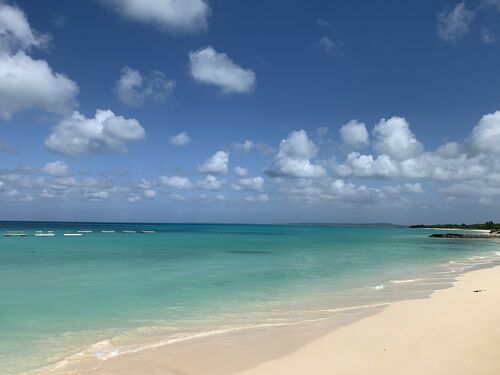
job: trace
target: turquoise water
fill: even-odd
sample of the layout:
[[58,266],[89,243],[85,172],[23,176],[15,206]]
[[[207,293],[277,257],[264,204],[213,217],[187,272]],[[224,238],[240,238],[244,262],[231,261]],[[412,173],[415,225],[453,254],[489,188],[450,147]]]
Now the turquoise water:
[[[0,223],[0,231],[21,230],[31,235],[26,237],[0,237],[0,374],[12,374],[56,363],[77,352],[104,358],[152,344],[161,340],[166,342],[193,337],[201,333],[272,322],[288,322],[298,318],[305,311],[319,311],[360,304],[384,302],[394,299],[396,290],[404,285],[415,296],[439,284],[439,277],[445,282],[471,264],[486,263],[496,259],[499,243],[492,240],[453,240],[428,238],[430,231],[401,228],[333,227],[272,225],[129,224],[48,223]],[[34,237],[36,230],[55,230],[55,237]],[[79,237],[64,237],[63,233],[79,230],[93,230]],[[156,233],[125,234],[122,230],[152,230]],[[99,231],[112,229],[116,233],[104,234]]]

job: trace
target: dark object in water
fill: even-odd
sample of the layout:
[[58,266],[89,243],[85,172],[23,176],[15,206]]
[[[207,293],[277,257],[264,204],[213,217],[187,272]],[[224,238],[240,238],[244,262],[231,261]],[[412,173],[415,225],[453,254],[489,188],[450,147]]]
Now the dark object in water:
[[500,235],[496,234],[485,234],[453,233],[434,233],[436,234],[432,234],[428,237],[445,238],[460,238],[491,239],[496,239],[500,238]]
[[475,290],[472,292],[479,293],[487,290],[485,289],[476,289],[478,290]]

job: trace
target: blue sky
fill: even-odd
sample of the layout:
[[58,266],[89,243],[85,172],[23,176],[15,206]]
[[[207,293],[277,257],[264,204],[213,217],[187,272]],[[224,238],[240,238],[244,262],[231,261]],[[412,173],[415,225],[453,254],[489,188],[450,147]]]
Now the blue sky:
[[105,0],[64,2],[48,1],[0,1],[0,219],[192,222],[388,222],[407,223],[499,220],[500,174],[500,59],[500,2],[496,0],[466,1],[283,1],[263,2],[184,0]]

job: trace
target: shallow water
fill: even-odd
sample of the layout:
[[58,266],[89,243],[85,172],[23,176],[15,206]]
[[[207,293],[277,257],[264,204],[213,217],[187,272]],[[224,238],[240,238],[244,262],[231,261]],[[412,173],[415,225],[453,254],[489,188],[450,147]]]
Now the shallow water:
[[[26,237],[0,237],[0,374],[12,374],[57,363],[75,353],[105,358],[151,346],[258,325],[290,324],[310,316],[321,318],[333,312],[351,311],[352,306],[377,306],[397,299],[425,297],[433,290],[449,286],[456,275],[478,265],[485,266],[500,260],[500,241],[427,238],[431,231],[400,228],[334,227],[271,225],[123,224],[54,223],[0,223],[0,231],[19,230],[30,235]],[[34,237],[36,230],[55,230],[55,237]],[[61,234],[91,229],[80,237],[66,237]],[[148,230],[156,233],[121,233],[125,230]],[[113,229],[115,233],[100,233]]]

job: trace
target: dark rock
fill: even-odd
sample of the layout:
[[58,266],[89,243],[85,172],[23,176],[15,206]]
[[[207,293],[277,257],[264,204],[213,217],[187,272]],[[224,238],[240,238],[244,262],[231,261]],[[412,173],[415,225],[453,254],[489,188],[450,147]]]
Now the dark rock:
[[428,237],[443,238],[462,238],[481,239],[496,239],[500,238],[500,234],[481,234],[449,233],[435,233],[437,234],[432,234]]

